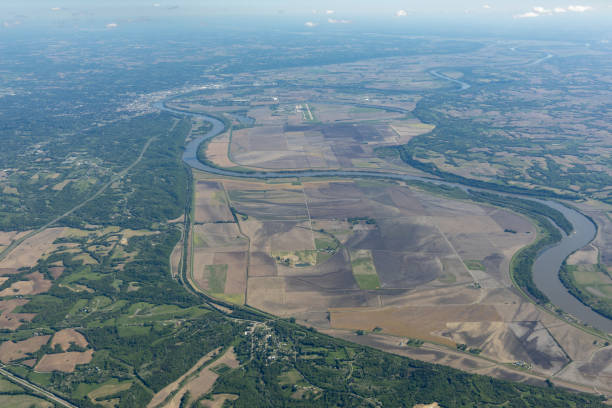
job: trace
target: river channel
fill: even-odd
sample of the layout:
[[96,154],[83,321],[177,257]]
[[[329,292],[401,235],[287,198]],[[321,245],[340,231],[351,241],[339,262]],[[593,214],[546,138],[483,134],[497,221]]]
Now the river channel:
[[[612,333],[612,321],[598,314],[583,304],[570,294],[560,281],[558,274],[561,265],[568,256],[587,245],[593,240],[596,234],[596,228],[592,221],[574,209],[552,201],[536,200],[560,211],[572,223],[574,230],[570,235],[563,234],[563,239],[558,243],[542,251],[536,259],[533,268],[533,275],[536,286],[545,293],[554,305],[585,323],[606,333]],[[340,177],[347,178],[362,177],[408,181],[420,181],[466,189],[468,186],[418,176],[370,171],[314,170],[255,172],[248,173],[217,168],[206,164],[198,160],[197,155],[199,146],[204,142],[217,136],[225,131],[225,125],[219,120],[211,116],[168,108],[164,103],[158,103],[155,107],[177,114],[198,117],[212,124],[212,128],[205,134],[190,141],[185,148],[183,155],[183,161],[193,168],[214,174],[241,178],[262,179],[298,177]],[[463,91],[465,83],[453,80],[459,84]],[[521,198],[534,200],[533,196]],[[437,73],[433,76],[444,77]],[[500,192],[491,191],[502,196]],[[473,188],[469,187],[474,190],[484,190]]]

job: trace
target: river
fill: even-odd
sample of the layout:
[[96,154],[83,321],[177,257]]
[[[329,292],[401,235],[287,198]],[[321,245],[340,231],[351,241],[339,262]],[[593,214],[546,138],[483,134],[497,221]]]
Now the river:
[[439,72],[435,70],[430,70],[429,73],[434,76],[438,78],[446,80],[454,83],[460,85],[460,89],[456,90],[459,91],[463,91],[468,89],[472,86],[471,85],[458,79],[452,78]]
[[[535,260],[533,268],[534,281],[539,290],[545,293],[554,305],[582,321],[606,333],[612,333],[612,320],[605,318],[584,305],[568,292],[561,282],[558,273],[562,262],[571,254],[587,245],[595,238],[596,228],[593,222],[579,212],[556,202],[537,200],[562,212],[573,225],[574,231],[568,235],[563,234],[563,239],[558,243],[542,251]],[[198,160],[197,155],[198,148],[203,142],[213,138],[224,132],[225,126],[221,121],[211,116],[173,109],[166,106],[162,103],[157,103],[157,108],[178,114],[198,117],[211,123],[212,127],[209,132],[190,141],[185,148],[183,155],[183,161],[193,168],[214,174],[233,177],[259,179],[298,177],[362,177],[386,179],[405,181],[420,181],[466,189],[469,187],[460,184],[410,175],[370,171],[311,170],[256,172],[249,173],[222,169],[205,164]],[[462,91],[465,83],[432,72],[433,75],[459,83]],[[531,196],[522,198],[534,200]],[[502,193],[491,191],[497,194],[503,195]],[[483,190],[470,187],[474,190]]]

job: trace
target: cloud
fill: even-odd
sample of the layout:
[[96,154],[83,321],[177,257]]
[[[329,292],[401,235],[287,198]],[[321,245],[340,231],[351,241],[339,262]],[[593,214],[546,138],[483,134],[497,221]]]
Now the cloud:
[[545,9],[544,7],[536,6],[537,7],[533,7],[533,11],[538,14],[542,15],[543,14],[551,14],[552,11],[549,9]]
[[54,7],[50,9],[52,10],[50,11],[58,11],[63,10],[59,7]]
[[571,5],[566,8],[570,11],[575,12],[580,12],[580,13],[592,10],[594,8],[590,6],[578,5]]
[[112,29],[118,27],[118,24],[116,23],[108,23],[110,24],[106,24],[106,28],[108,29]]
[[485,9],[491,9],[491,6],[487,4],[484,4],[482,7]]
[[590,6],[578,5],[571,5],[566,8],[562,7],[556,7],[552,9],[547,9],[540,6],[536,6],[532,8],[532,11],[517,15],[513,16],[516,18],[533,18],[538,17],[544,15],[552,15],[553,13],[558,14],[569,12],[576,12],[581,13],[592,10],[594,8]]
[[399,17],[404,17],[408,15],[407,11],[402,9],[396,12],[396,16]]
[[351,21],[347,20],[339,19],[341,20],[330,18],[328,19],[328,23],[333,24],[349,24],[350,22]]
[[307,27],[314,27],[318,25],[317,23],[310,21],[309,21],[304,24]]
[[159,3],[155,3],[154,2],[153,7],[157,7],[155,8],[160,7],[161,7],[161,4]]
[[326,11],[325,13],[329,15],[333,14],[336,12],[333,10],[326,10]]
[[513,16],[516,18],[533,18],[541,16],[537,13],[535,12],[528,12],[521,14]]

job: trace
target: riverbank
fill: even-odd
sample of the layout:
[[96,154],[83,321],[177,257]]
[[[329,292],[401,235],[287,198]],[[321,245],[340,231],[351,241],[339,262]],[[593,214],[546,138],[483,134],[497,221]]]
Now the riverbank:
[[[559,279],[558,273],[562,263],[570,254],[590,243],[594,237],[595,227],[590,220],[575,210],[557,203],[546,201],[548,207],[563,214],[573,228],[574,233],[566,234],[555,244],[553,240],[547,241],[536,249],[535,253],[523,254],[531,260],[535,256],[531,270],[534,287],[546,296],[541,299],[549,299],[554,306],[605,333],[612,333],[612,320],[604,318],[580,302],[568,292]],[[218,175],[251,179],[278,179],[294,177],[327,177],[370,178],[407,181],[415,181],[460,188],[466,191],[471,190],[487,192],[488,190],[435,179],[402,174],[371,171],[345,171],[341,170],[317,171],[312,170],[298,171],[243,172],[224,169],[213,166],[210,162],[202,162],[197,155],[201,144],[225,132],[227,125],[218,119],[210,116],[172,109],[160,103],[159,108],[178,114],[198,117],[212,123],[212,128],[208,133],[189,142],[184,151],[183,160],[193,168]],[[523,197],[513,194],[512,197],[519,197],[525,200],[534,200],[534,197]],[[557,217],[557,222],[563,225],[562,219]],[[506,195],[493,190],[493,194]],[[543,251],[545,245],[553,245]],[[566,231],[571,231],[564,225]]]

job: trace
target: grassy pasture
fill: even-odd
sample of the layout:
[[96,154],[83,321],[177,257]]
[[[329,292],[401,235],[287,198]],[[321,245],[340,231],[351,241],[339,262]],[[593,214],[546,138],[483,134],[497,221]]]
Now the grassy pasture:
[[23,388],[7,380],[1,379],[0,380],[0,393],[11,393],[23,391]]
[[597,265],[584,265],[566,265],[567,270],[573,275],[575,284],[582,293],[587,295],[590,300],[588,301],[599,303],[608,307],[612,307],[612,279],[606,274],[599,269]]
[[228,264],[222,264],[220,265],[208,265],[204,267],[208,275],[208,282],[209,290],[213,293],[225,293],[225,285],[227,276]]
[[476,270],[485,271],[486,269],[485,267],[480,260],[466,260],[464,262],[467,268],[471,270]]
[[53,404],[47,401],[33,396],[27,395],[0,395],[0,406],[4,407],[19,408],[49,408],[53,407]]
[[380,288],[380,283],[374,263],[371,251],[369,250],[350,250],[351,261],[351,265],[354,277],[361,289],[366,290],[374,290]]

